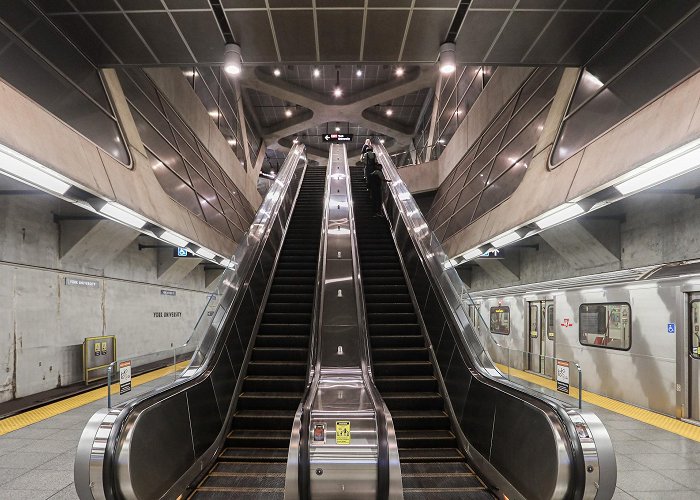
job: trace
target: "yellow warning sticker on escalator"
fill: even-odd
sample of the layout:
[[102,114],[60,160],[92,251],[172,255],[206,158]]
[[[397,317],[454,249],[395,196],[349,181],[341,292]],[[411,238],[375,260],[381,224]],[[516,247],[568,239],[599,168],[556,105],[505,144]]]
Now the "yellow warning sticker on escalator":
[[351,441],[350,421],[336,421],[336,444],[341,445],[349,445]]

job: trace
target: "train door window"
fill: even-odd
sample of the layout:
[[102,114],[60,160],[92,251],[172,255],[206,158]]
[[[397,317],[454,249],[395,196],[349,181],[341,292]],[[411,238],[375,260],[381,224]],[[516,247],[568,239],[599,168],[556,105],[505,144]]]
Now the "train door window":
[[538,338],[538,304],[530,304],[529,309],[529,329],[531,338]]
[[690,332],[691,336],[690,343],[691,350],[690,354],[695,358],[700,358],[700,300],[695,300],[690,302]]
[[608,303],[606,304],[582,304],[579,309],[579,326],[580,344],[585,345],[622,350],[628,350],[631,346],[631,309],[628,303]]
[[554,305],[551,304],[547,306],[547,336],[549,340],[554,340],[555,336],[554,315]]
[[495,334],[510,335],[510,310],[508,306],[490,307],[490,331]]

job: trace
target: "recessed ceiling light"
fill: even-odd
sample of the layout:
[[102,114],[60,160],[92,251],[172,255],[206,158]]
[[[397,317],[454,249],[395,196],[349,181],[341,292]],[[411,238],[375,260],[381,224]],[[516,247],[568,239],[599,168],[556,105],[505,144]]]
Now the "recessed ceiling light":
[[400,77],[403,76],[405,71],[403,67],[397,67],[395,71],[396,76]]
[[386,113],[387,116],[391,116],[393,114],[393,110],[392,109],[388,109],[387,108]]
[[234,146],[236,145],[236,140],[232,138],[228,138],[227,141],[229,145]]
[[336,132],[340,132],[341,129],[339,129],[341,128],[336,126],[335,129]]
[[334,96],[337,97],[341,97],[342,95],[342,90],[340,87],[336,87],[333,92]]
[[218,118],[219,114],[218,110],[213,110],[208,112],[208,114],[213,118]]
[[293,113],[292,113],[291,109],[287,109],[285,110],[285,114],[287,117],[291,117]]
[[297,144],[299,142],[298,139],[299,138],[294,138],[293,141],[294,144]]
[[273,71],[274,76],[279,77],[281,74],[281,70],[279,68],[275,68]]
[[359,68],[356,72],[356,76],[359,77],[361,77],[363,74],[362,70],[360,69]]
[[445,74],[449,74],[453,73],[456,69],[456,60],[455,49],[456,47],[454,43],[445,42],[440,46],[439,65],[439,69],[441,73]]
[[321,73],[320,69],[318,68],[314,68],[313,71],[313,76],[316,78],[320,77]]
[[384,139],[380,139],[380,144],[384,144],[385,142],[385,140]]

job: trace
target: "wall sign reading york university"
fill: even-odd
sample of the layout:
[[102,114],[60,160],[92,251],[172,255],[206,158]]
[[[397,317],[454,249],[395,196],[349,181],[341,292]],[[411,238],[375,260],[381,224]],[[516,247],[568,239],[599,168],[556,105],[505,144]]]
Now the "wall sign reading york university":
[[161,289],[160,293],[162,294],[160,295],[172,296],[176,296],[176,291],[174,290],[169,290]]
[[99,288],[100,284],[99,281],[81,278],[77,278],[65,277],[64,280],[65,285],[72,286],[78,286],[90,288]]
[[154,318],[178,318],[182,317],[182,312],[154,312],[153,315]]

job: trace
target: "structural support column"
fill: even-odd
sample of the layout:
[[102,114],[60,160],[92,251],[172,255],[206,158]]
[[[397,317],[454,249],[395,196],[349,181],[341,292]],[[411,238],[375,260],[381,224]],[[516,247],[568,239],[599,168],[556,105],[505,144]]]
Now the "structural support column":
[[130,244],[136,240],[140,233],[129,227],[107,219],[103,220],[60,220],[60,254],[62,263],[102,270],[113,260]]

